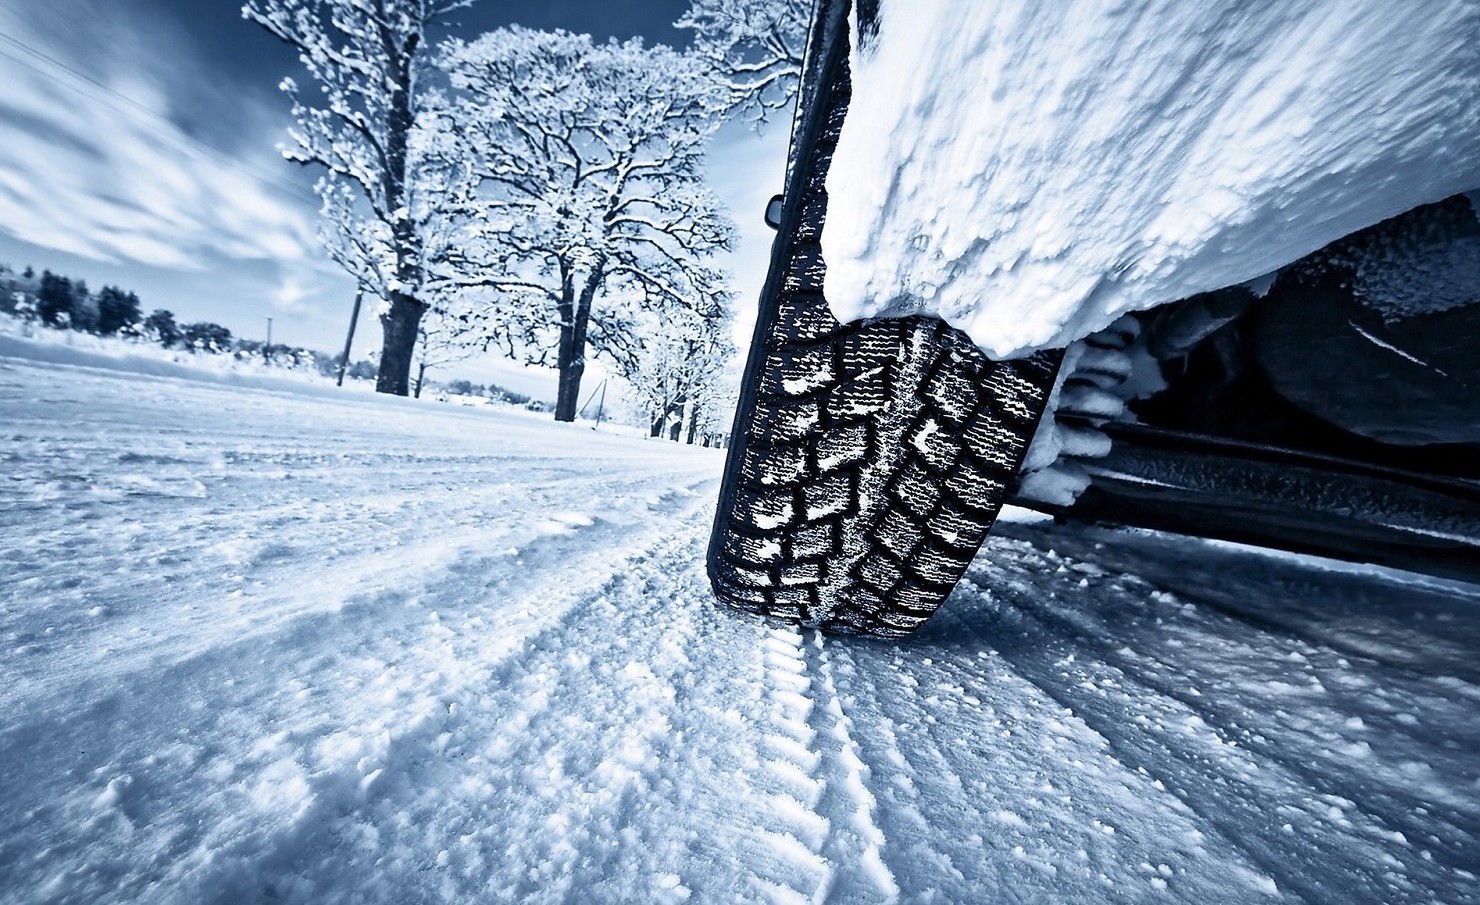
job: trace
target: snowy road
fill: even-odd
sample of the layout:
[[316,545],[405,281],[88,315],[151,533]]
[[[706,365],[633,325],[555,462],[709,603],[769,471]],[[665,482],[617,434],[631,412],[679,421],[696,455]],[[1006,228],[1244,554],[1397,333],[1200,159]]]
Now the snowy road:
[[0,663],[0,902],[1050,902],[1480,902],[1480,590],[1210,544],[1018,523],[1004,525],[940,615],[908,643],[828,639],[715,609],[701,567],[720,461],[717,453],[551,424],[523,415],[288,388],[275,392],[0,358]]

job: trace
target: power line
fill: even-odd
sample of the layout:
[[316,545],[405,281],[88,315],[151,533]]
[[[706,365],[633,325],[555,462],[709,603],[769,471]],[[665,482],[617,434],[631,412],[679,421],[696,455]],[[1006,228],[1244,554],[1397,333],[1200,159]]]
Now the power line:
[[[70,86],[84,95],[126,116],[130,116],[129,112],[110,102],[110,98],[170,129],[170,134],[197,147],[226,165],[251,176],[297,201],[316,201],[313,195],[301,187],[282,181],[275,175],[223,148],[198,137],[181,131],[175,122],[51,55],[0,30],[0,41],[10,45],[83,83]],[[31,61],[0,48],[0,54],[32,71],[65,85],[66,81],[54,72],[49,72]],[[85,86],[95,89],[90,93]]]

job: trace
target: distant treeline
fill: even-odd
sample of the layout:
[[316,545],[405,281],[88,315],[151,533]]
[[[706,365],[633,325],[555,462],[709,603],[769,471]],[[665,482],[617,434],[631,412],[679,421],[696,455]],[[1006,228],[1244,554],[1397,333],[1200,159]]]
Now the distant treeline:
[[[335,376],[342,358],[315,350],[234,337],[228,328],[210,321],[179,323],[171,311],[157,308],[145,317],[139,295],[117,286],[105,286],[94,294],[84,282],[43,270],[39,277],[29,265],[20,273],[0,263],[0,312],[51,328],[154,343],[162,347],[206,354],[229,354],[240,359],[260,358],[270,365],[295,370],[315,370],[326,376]],[[375,379],[377,369],[370,361],[351,362],[345,376],[355,379]]]
[[[226,354],[240,360],[262,359],[271,366],[292,370],[315,371],[326,377],[336,377],[342,356],[299,347],[234,337],[228,328],[212,322],[179,323],[170,310],[156,309],[146,316],[137,293],[109,285],[93,294],[83,280],[74,280],[45,270],[38,276],[29,265],[21,273],[0,262],[0,313],[56,330],[66,330],[156,344],[164,348],[204,354]],[[483,385],[459,379],[444,383],[428,382],[447,394],[487,398],[490,402],[520,406],[539,413],[551,410],[546,403],[493,384]],[[347,379],[374,380],[378,372],[373,362],[362,360],[351,363],[345,372]]]

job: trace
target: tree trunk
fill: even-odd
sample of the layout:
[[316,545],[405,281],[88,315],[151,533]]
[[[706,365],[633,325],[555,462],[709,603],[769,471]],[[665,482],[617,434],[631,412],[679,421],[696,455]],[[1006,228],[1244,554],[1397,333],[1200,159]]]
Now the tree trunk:
[[569,280],[565,281],[558,310],[561,318],[560,339],[557,362],[559,375],[555,421],[573,422],[578,412],[580,384],[584,371],[589,319],[595,293],[602,279],[604,260],[599,259],[586,277],[578,296],[574,296],[574,284]]
[[663,425],[666,415],[666,405],[658,414],[653,417],[651,423],[650,438],[658,438],[661,434]]
[[413,34],[402,49],[396,48],[388,30],[382,27],[382,39],[394,65],[386,135],[386,165],[381,175],[386,207],[391,213],[391,228],[396,262],[395,287],[389,292],[390,308],[381,318],[384,334],[382,352],[377,378],[377,392],[406,396],[415,347],[419,337],[418,326],[426,306],[402,287],[420,287],[422,275],[422,242],[414,224],[406,213],[408,150],[410,134],[415,122],[412,106],[413,86],[413,62],[420,45],[420,34]]
[[424,382],[424,377],[427,366],[424,359],[418,364],[418,372],[414,387],[413,398],[419,399],[421,394]]
[[377,392],[404,396],[408,395],[410,370],[418,337],[418,325],[426,306],[405,293],[392,291],[389,308],[381,317],[384,337],[376,384]]
[[[557,352],[558,383],[555,421],[572,422],[575,416],[580,377],[572,373],[577,367],[574,286],[568,277],[562,281],[562,296],[557,308],[560,325],[559,342]],[[580,361],[579,368],[583,372],[585,361]]]
[[687,445],[694,445],[696,441],[698,422],[698,404],[691,402],[689,406],[688,419],[688,431],[686,441]]

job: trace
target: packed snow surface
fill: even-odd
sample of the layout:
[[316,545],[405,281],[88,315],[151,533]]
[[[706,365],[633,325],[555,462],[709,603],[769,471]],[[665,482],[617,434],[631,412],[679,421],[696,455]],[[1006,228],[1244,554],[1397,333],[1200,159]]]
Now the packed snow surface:
[[958,2],[947,0],[881,0],[879,35],[853,42],[853,97],[827,181],[829,208],[823,239],[827,299],[840,319],[931,311],[968,332],[987,353],[1000,359],[1069,343],[1135,310],[1257,278],[1361,227],[1480,185],[1480,5],[1473,0],[1125,0]]
[[915,902],[1474,903],[1480,891],[1480,588],[1170,537],[1012,522],[1000,528],[940,615],[905,643],[834,639],[717,608],[701,567],[721,462],[720,454],[493,410],[326,391],[303,383],[251,386],[63,362],[0,356],[0,903]]

